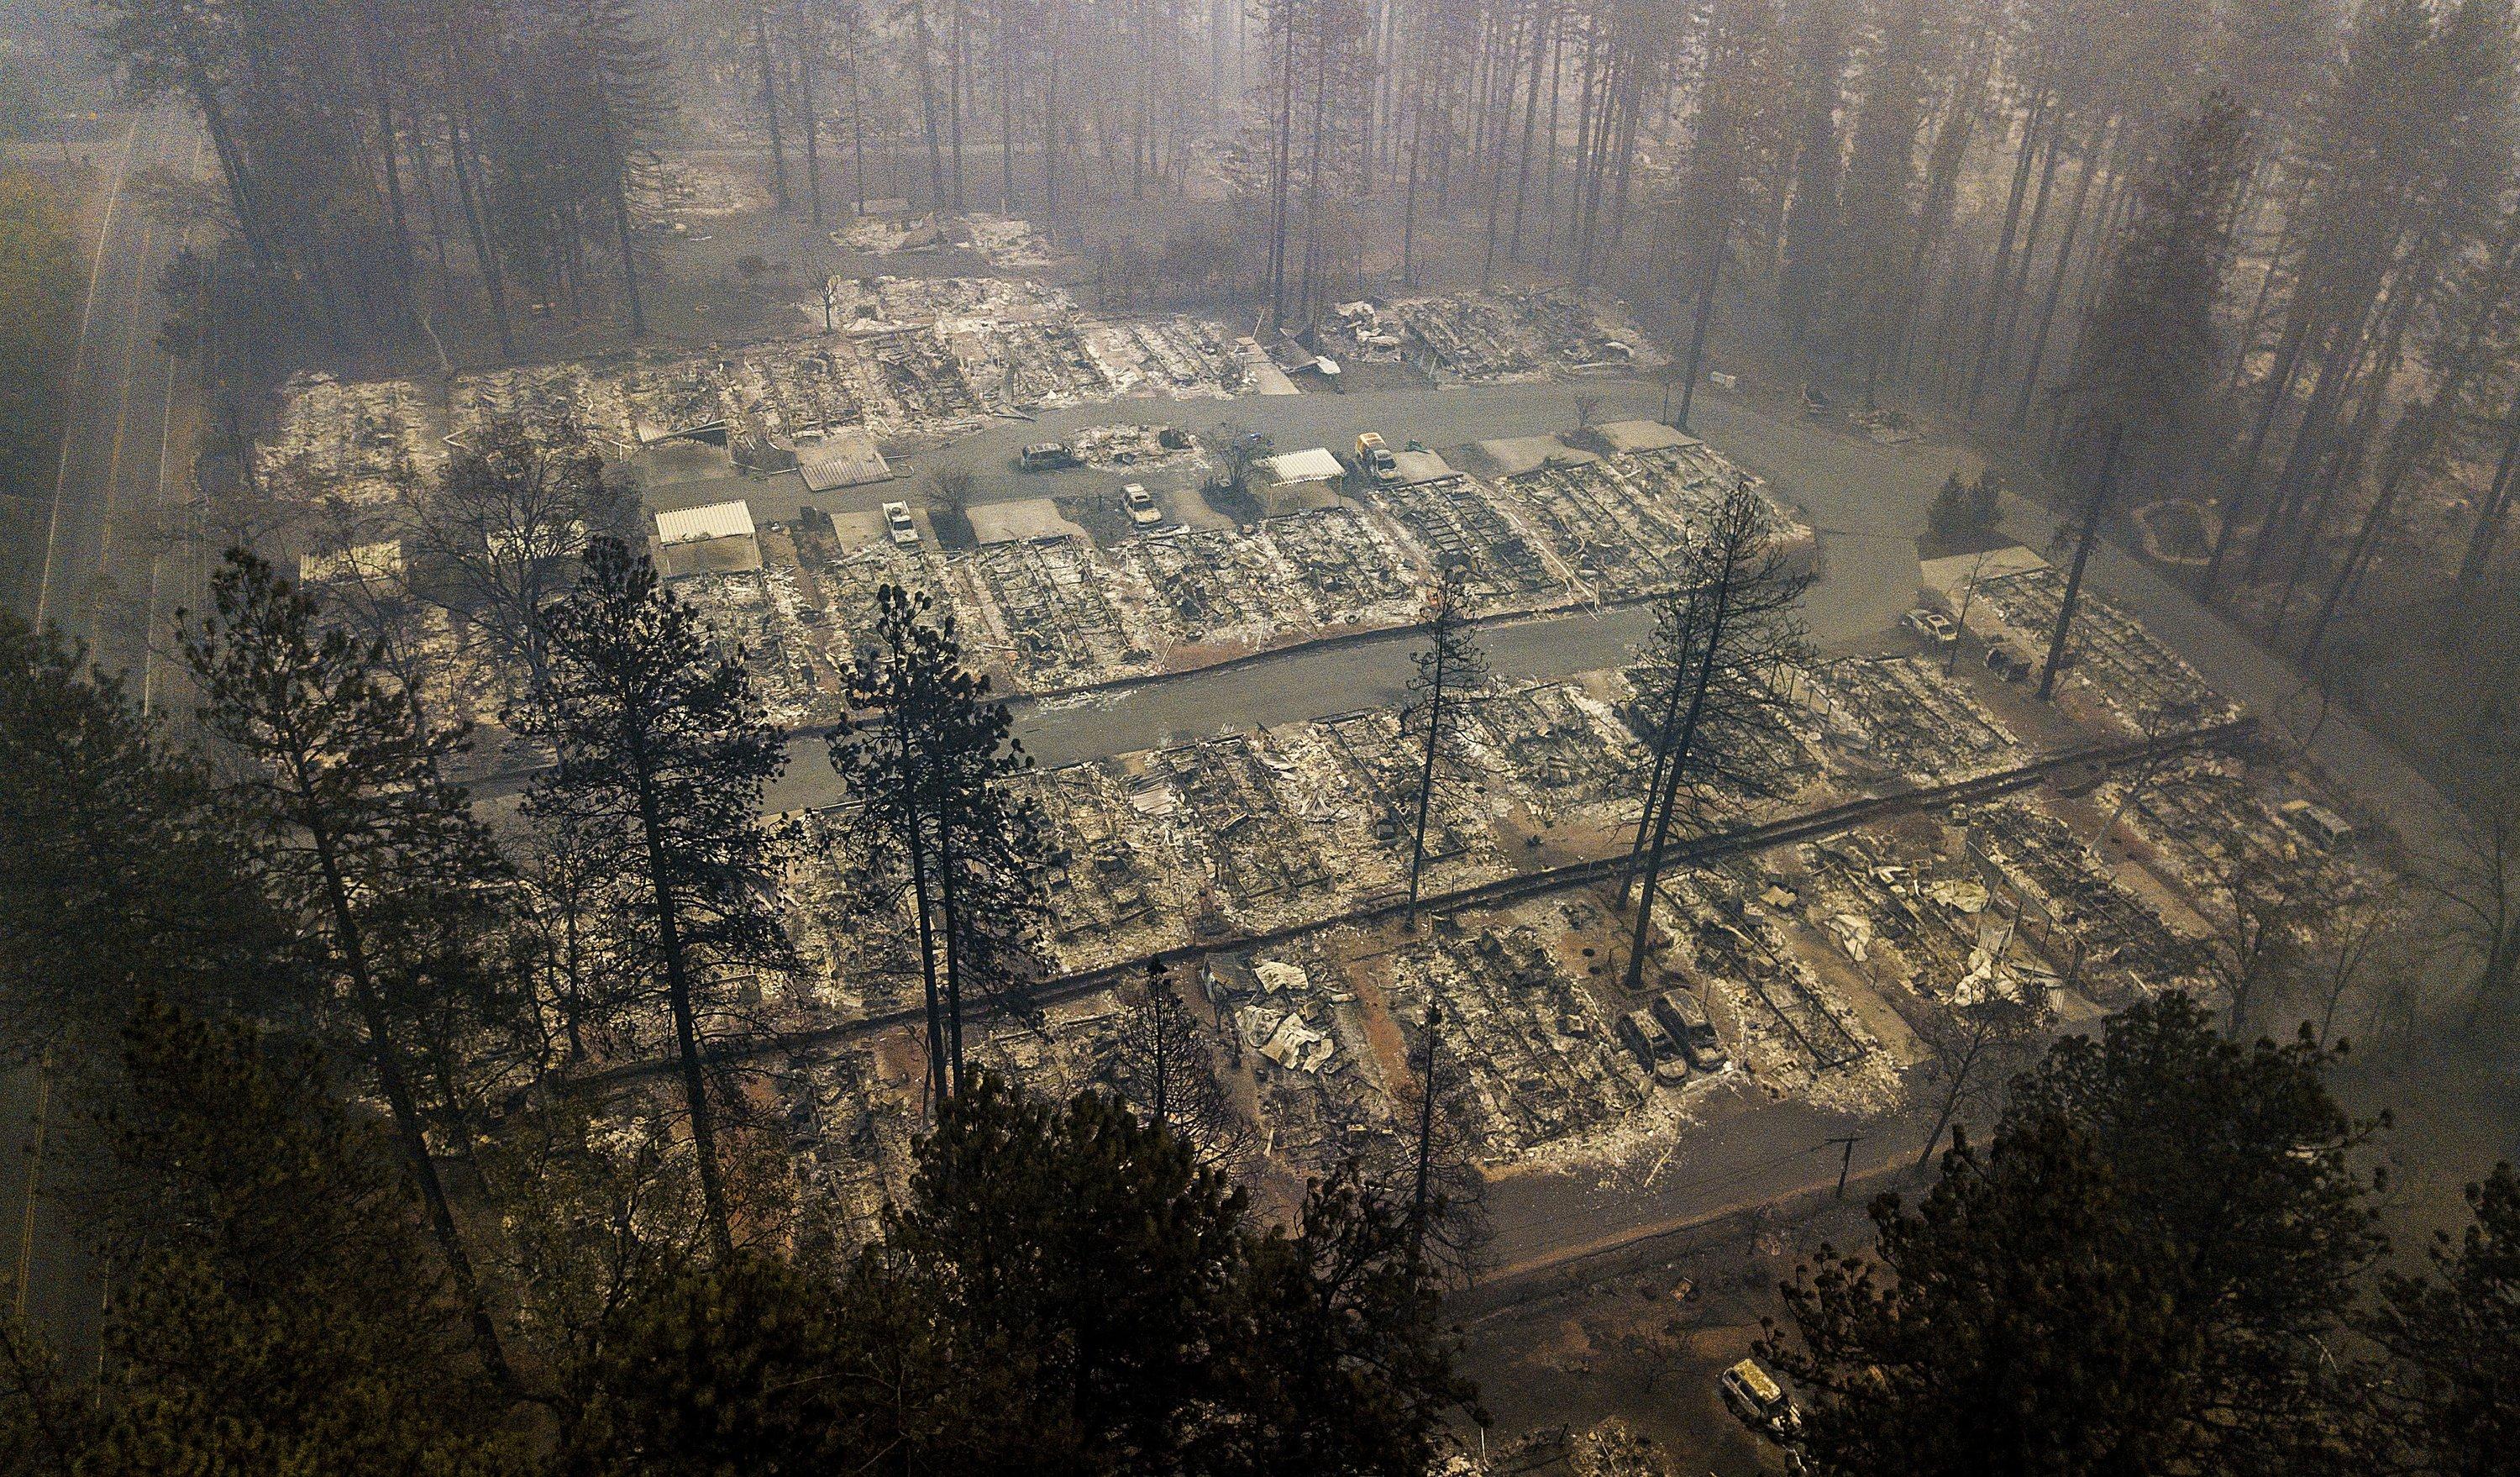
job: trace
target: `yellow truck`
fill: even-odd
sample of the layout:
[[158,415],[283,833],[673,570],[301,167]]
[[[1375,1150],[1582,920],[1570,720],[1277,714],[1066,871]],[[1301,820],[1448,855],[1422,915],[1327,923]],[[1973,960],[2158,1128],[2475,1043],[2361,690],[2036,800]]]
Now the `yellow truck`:
[[1388,482],[1396,476],[1396,462],[1378,432],[1369,431],[1360,434],[1356,441],[1356,465],[1373,482]]

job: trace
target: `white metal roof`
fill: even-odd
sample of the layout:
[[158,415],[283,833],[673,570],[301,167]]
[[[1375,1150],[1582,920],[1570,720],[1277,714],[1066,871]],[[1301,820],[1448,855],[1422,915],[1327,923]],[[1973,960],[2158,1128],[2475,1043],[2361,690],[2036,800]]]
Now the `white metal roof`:
[[301,555],[299,560],[299,583],[304,584],[323,584],[354,580],[398,578],[403,573],[404,563],[401,542],[397,540],[358,545],[345,550]]
[[1280,455],[1269,459],[1270,474],[1277,483],[1283,484],[1337,480],[1345,475],[1344,469],[1328,448],[1313,448]]
[[655,518],[658,545],[671,546],[726,538],[746,538],[754,536],[755,528],[747,504],[741,500],[656,514]]

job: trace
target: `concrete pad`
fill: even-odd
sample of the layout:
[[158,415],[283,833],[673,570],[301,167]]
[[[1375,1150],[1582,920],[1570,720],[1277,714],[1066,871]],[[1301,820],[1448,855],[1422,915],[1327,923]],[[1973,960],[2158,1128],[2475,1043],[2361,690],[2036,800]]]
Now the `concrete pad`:
[[1489,475],[1503,477],[1520,475],[1552,465],[1578,465],[1599,461],[1598,455],[1573,448],[1553,434],[1489,440],[1476,443],[1475,449],[1490,468]]
[[878,512],[835,513],[831,514],[834,540],[843,550],[852,551],[886,541],[882,515]]
[[1951,556],[1920,561],[1921,586],[1956,601],[1973,578],[1980,584],[2048,567],[2048,561],[2026,546],[2002,547],[1983,553]]
[[1214,511],[1195,488],[1185,487],[1171,490],[1154,489],[1159,502],[1166,510],[1172,521],[1193,529],[1232,529],[1238,526],[1234,520]]
[[1250,392],[1266,396],[1289,396],[1301,393],[1298,387],[1253,339],[1247,337],[1238,341],[1234,356],[1251,380]]
[[1403,450],[1392,452],[1395,480],[1405,486],[1448,480],[1461,474],[1437,453],[1423,450],[1414,451]]
[[651,489],[687,482],[720,480],[735,474],[731,455],[726,446],[686,439],[672,439],[642,446],[631,457],[643,486]]
[[1088,531],[1060,515],[1053,499],[1042,498],[973,505],[967,511],[979,543],[988,544],[1015,542],[1033,538],[1066,536],[1090,542]]
[[[832,537],[846,553],[889,543],[889,532],[880,510],[830,514],[833,527]],[[924,547],[936,548],[934,530],[925,510],[914,504],[909,511]]]
[[749,508],[756,523],[792,520],[807,495],[803,482],[792,470],[763,476],[739,474],[659,485],[641,480],[643,508],[650,515],[727,501],[742,500]]
[[796,437],[797,470],[809,492],[819,493],[889,479],[893,474],[869,434],[861,427],[843,427],[819,436],[809,433]]
[[1648,420],[1628,420],[1600,424],[1591,428],[1591,437],[1605,446],[1611,455],[1639,453],[1699,444],[1697,439],[1662,423]]

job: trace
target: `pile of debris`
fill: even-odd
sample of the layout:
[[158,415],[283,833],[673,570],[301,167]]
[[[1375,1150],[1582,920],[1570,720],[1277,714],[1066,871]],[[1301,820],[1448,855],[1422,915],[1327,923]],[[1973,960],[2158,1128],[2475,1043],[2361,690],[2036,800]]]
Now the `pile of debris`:
[[1054,246],[1025,219],[974,213],[964,218],[972,246],[994,268],[1006,271],[1046,268],[1057,260]]
[[1816,667],[1810,674],[1809,698],[1827,745],[1859,774],[1892,774],[1921,784],[1948,783],[2007,769],[2027,760],[2029,750],[1940,659],[1920,656],[1851,657]]
[[1251,387],[1252,373],[1227,328],[1215,322],[1184,315],[1079,325],[1084,349],[1105,380],[1120,394],[1162,394],[1177,398],[1226,398]]
[[1375,486],[1367,495],[1373,507],[1400,524],[1422,551],[1430,568],[1461,568],[1465,572],[1467,593],[1486,610],[1545,607],[1571,600],[1572,576],[1490,485],[1464,476],[1443,482]]
[[1383,991],[1389,1010],[1422,1054],[1418,1028],[1431,998],[1440,1009],[1447,1052],[1465,1069],[1468,1081],[1460,1101],[1446,1105],[1471,1120],[1455,1124],[1484,1162],[1503,1166],[1538,1148],[1597,1133],[1652,1099],[1654,1086],[1638,1059],[1613,1038],[1608,1019],[1534,926],[1512,917],[1465,920],[1392,955]]
[[1204,456],[1192,436],[1170,425],[1115,424],[1081,427],[1074,432],[1067,444],[1077,460],[1088,466],[1100,468],[1121,467],[1151,468],[1186,462],[1203,462]]
[[1664,362],[1634,324],[1616,310],[1588,304],[1570,292],[1547,290],[1525,292],[1508,289],[1499,291],[1404,299],[1348,319],[1348,331],[1362,349],[1373,350],[1395,337],[1399,356],[1435,378],[1471,382],[1515,382],[1590,373],[1617,373]]
[[443,460],[443,448],[433,433],[435,421],[418,384],[404,380],[347,383],[322,372],[299,372],[283,386],[276,433],[259,449],[263,465],[282,473],[269,483],[281,495],[316,502],[336,500],[357,507],[385,506],[401,500],[422,475]]
[[[2151,636],[2139,623],[2087,587],[2081,591],[2060,688],[2097,705],[2134,734],[2160,730],[2167,715],[2175,715],[2174,727],[2220,723],[2238,716],[2239,705],[2213,690],[2186,661]],[[1966,618],[1970,630],[2024,651],[2044,652],[2061,605],[2065,579],[2057,570],[2046,566],[1976,582]]]

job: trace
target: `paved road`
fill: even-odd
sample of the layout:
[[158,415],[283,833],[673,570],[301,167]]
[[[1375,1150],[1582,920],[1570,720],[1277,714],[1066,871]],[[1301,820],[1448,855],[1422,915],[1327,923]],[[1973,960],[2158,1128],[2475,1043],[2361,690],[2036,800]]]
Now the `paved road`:
[[[130,120],[98,155],[104,192],[87,261],[89,279],[73,364],[68,417],[56,486],[41,505],[9,509],[5,596],[18,608],[90,645],[101,665],[132,674],[135,691],[155,701],[159,678],[149,641],[177,598],[163,548],[161,508],[184,495],[193,368],[158,349],[156,339],[164,313],[157,286],[179,242],[139,205],[132,181],[148,169],[195,170],[201,161],[198,137],[180,113],[161,110]],[[28,1202],[33,1161],[28,1151],[44,1116],[59,1117],[33,1071],[0,1074],[0,1267],[8,1270],[4,1295],[77,1356],[92,1346],[100,1290],[60,1208],[43,1194]]]
[[[98,644],[109,663],[138,668],[153,691],[143,632],[172,599],[154,543],[142,531],[170,489],[169,443],[181,442],[184,389],[177,367],[155,349],[154,280],[172,245],[123,198],[95,260],[96,286],[81,348],[77,418],[65,454],[62,495],[46,520],[41,576],[26,603]],[[1107,471],[1019,478],[1011,466],[1020,444],[1121,419],[1166,420],[1199,430],[1228,423],[1270,432],[1282,448],[1348,444],[1364,428],[1439,447],[1572,426],[1577,392],[1600,396],[1599,419],[1660,416],[1662,388],[1634,380],[1583,384],[1469,387],[1092,407],[1004,425],[913,461],[910,495],[944,467],[974,470],[981,501],[1109,489]],[[1887,631],[1915,591],[1914,533],[1956,452],[1920,447],[1889,448],[1793,415],[1713,394],[1697,405],[1697,429],[1726,453],[1762,473],[1820,529],[1826,567],[1808,613],[1825,645],[1851,645]],[[1500,1186],[1495,1202],[1500,1257],[1515,1263],[1645,1231],[1827,1178],[1826,1141],[1860,1125],[1801,1104],[1750,1102],[1710,1114],[1715,1132],[1692,1135],[1687,1154],[1621,1177],[1526,1176]],[[1405,638],[1313,652],[1025,713],[1020,731],[1038,757],[1052,764],[1177,741],[1235,726],[1294,721],[1393,700],[1408,673]],[[2283,668],[2130,558],[2105,550],[2093,564],[2094,585],[2138,613],[2218,684],[2262,710],[2275,711],[2298,686]],[[1492,632],[1488,644],[1502,672],[1558,676],[1617,662],[1646,627],[1638,611],[1527,623]],[[2435,797],[2410,768],[2354,725],[2331,718],[2315,752],[2349,785],[2419,828]],[[32,1083],[23,1076],[0,1082],[0,1145],[12,1169],[0,1190],[1,1265],[15,1265],[23,1185],[15,1168],[30,1117]],[[80,1325],[95,1297],[40,1214],[30,1310]],[[659,507],[742,494],[767,517],[790,516],[802,488],[791,478],[670,483],[651,490]],[[198,146],[173,122],[149,120],[123,140],[125,166],[188,162]],[[828,769],[807,745],[773,800],[784,806],[830,799]],[[1879,1125],[1854,1160],[1858,1172],[1902,1153],[1900,1130]],[[898,483],[813,499],[828,510],[868,509],[906,490]],[[2015,531],[2043,546],[2048,524],[2026,506],[2013,512]]]
[[[1918,577],[1913,540],[1931,497],[1957,459],[1947,451],[1887,447],[1734,401],[1718,398],[1697,406],[1697,429],[1722,451],[1767,477],[1781,500],[1802,510],[1820,529],[1825,566],[1806,609],[1815,639],[1827,649],[1854,648],[1884,635],[1914,599]],[[1035,423],[996,426],[922,461],[907,491],[916,497],[933,470],[959,466],[978,474],[977,503],[1109,490],[1108,470],[1023,475],[1009,470],[1020,444],[1117,420],[1167,420],[1199,431],[1230,424],[1270,430],[1282,448],[1349,444],[1365,428],[1444,448],[1483,439],[1566,430],[1577,422],[1569,385],[1461,387],[1251,398],[1229,402],[1144,402],[1056,412]],[[1175,743],[1235,728],[1300,721],[1395,701],[1411,673],[1409,637],[1396,632],[1387,640],[1290,652],[1274,659],[1022,712],[1016,731],[1040,762],[1050,765]],[[1496,670],[1507,676],[1558,677],[1622,663],[1650,628],[1649,616],[1633,609],[1520,623],[1492,631],[1483,639]],[[793,477],[670,483],[651,489],[651,501],[664,508],[743,495],[762,518],[792,516],[805,494]],[[805,741],[770,799],[780,809],[830,803],[838,797],[817,742]],[[1637,381],[1591,381],[1582,390],[1602,397],[1601,420],[1661,415],[1661,387]],[[899,483],[810,498],[827,511],[866,511],[906,491]],[[1160,487],[1192,476],[1177,470],[1143,475]]]

